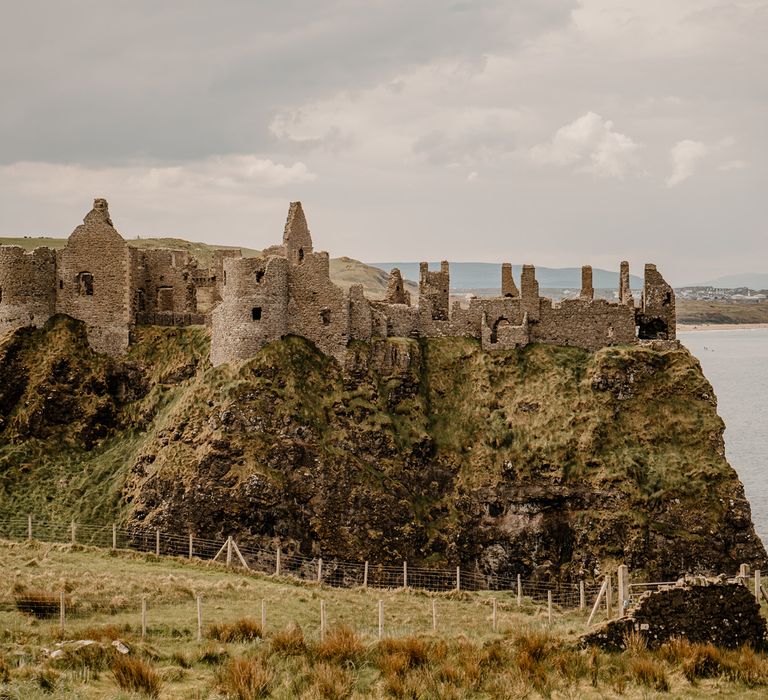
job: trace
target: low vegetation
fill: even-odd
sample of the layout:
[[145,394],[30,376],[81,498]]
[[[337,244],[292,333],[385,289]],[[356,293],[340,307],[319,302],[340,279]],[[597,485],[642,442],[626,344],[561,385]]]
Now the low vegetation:
[[[0,560],[7,575],[0,579],[0,698],[207,698],[211,700],[266,698],[498,698],[521,697],[637,698],[660,697],[691,698],[721,697],[760,698],[768,694],[768,655],[747,648],[728,650],[678,639],[650,652],[639,634],[628,637],[625,651],[615,654],[581,646],[578,635],[584,630],[585,612],[558,610],[551,625],[542,606],[526,599],[520,609],[511,595],[496,591],[499,615],[497,631],[491,629],[489,593],[433,595],[417,591],[334,589],[229,570],[220,566],[123,552],[111,553],[79,547],[33,543],[0,543]],[[77,611],[61,630],[58,622],[21,609],[15,603],[21,591],[56,592],[63,589]],[[386,621],[383,638],[379,640],[375,620],[378,599],[385,601]],[[195,596],[203,596],[203,640],[197,641]],[[140,630],[140,598],[149,600],[146,637]],[[321,636],[319,628],[319,600],[325,600],[329,626]],[[438,600],[438,630],[432,631],[431,600]],[[257,617],[264,599],[266,626]]]

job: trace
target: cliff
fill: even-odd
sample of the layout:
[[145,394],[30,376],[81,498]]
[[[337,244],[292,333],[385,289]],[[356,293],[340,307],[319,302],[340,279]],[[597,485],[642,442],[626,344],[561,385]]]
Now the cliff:
[[91,352],[81,323],[57,316],[45,328],[20,330],[0,340],[0,518],[27,514],[85,522],[140,521],[184,534],[189,528],[203,536],[235,534],[242,542],[346,559],[462,566],[475,571],[566,579],[599,576],[604,565],[621,560],[658,581],[688,573],[734,572],[742,561],[765,570],[766,552],[755,534],[742,486],[723,454],[723,424],[716,411],[716,399],[695,358],[684,349],[659,351],[637,346],[606,348],[593,353],[574,348],[535,344],[521,349],[486,353],[472,339],[392,339],[353,344],[345,368],[301,338],[289,337],[269,344],[252,361],[210,368],[205,329],[140,327],[127,356],[115,360]]

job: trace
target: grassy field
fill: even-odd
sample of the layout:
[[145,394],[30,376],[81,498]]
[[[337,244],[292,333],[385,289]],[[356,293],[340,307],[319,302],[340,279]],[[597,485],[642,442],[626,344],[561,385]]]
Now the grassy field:
[[[349,697],[442,698],[554,697],[558,698],[765,697],[768,680],[768,658],[747,649],[728,652],[679,642],[650,653],[636,638],[620,655],[579,648],[578,635],[585,629],[585,613],[556,610],[550,625],[545,607],[526,600],[519,609],[513,596],[505,593],[457,593],[433,595],[409,590],[334,589],[224,569],[218,565],[52,544],[0,542],[0,564],[6,574],[0,580],[0,697],[7,698],[228,698],[345,698]],[[57,598],[64,590],[69,613],[62,632],[56,611],[51,619],[17,611],[16,602]],[[196,598],[202,598],[203,639],[198,642]],[[384,601],[384,639],[378,640],[378,600]],[[141,637],[141,599],[147,600],[147,636]],[[324,639],[320,638],[320,602],[325,606],[327,624]],[[497,630],[492,629],[492,595],[497,599]],[[117,638],[129,652],[123,656],[111,643]],[[261,627],[262,600],[266,610],[266,625]],[[437,630],[433,630],[432,605],[436,610]],[[94,640],[83,647],[78,640]]]
[[760,302],[720,301],[703,301],[683,300],[677,299],[677,320],[679,324],[701,324],[705,323],[716,324],[727,323],[731,324],[742,323],[768,323],[768,301]]

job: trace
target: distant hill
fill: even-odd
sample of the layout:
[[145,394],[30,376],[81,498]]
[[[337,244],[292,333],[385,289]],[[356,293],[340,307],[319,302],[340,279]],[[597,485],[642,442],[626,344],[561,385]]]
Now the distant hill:
[[705,287],[728,288],[737,288],[744,287],[756,290],[768,289],[768,273],[742,273],[738,274],[727,275],[703,282],[687,285],[683,285],[689,287]]
[[[501,263],[452,262],[450,266],[451,288],[455,290],[470,290],[500,288]],[[581,268],[556,268],[536,267],[536,277],[541,288],[570,289],[581,288]],[[404,278],[417,281],[419,277],[419,262],[376,262],[369,265],[387,271],[398,266]],[[593,268],[593,287],[598,288],[619,288],[619,272]],[[630,284],[633,289],[642,289],[643,281],[639,276],[630,275]],[[513,265],[513,276],[519,287],[521,265]],[[430,263],[430,269],[439,269],[439,263]]]

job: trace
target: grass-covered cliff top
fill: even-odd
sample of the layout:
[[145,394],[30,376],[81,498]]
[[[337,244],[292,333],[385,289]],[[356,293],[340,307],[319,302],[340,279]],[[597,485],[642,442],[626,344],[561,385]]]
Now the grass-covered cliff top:
[[209,367],[207,334],[203,328],[139,328],[128,356],[115,361],[89,351],[80,324],[61,316],[42,330],[19,332],[0,341],[0,518],[25,514],[84,522],[137,521],[209,537],[235,532],[248,543],[271,547],[277,543],[305,555],[444,566],[460,563],[474,572],[570,579],[599,577],[601,567],[620,560],[664,577],[697,570],[733,572],[742,561],[760,564],[766,555],[754,533],[740,481],[726,461],[715,397],[697,362],[684,348],[660,352],[638,346],[609,348],[593,353],[573,348],[537,345],[514,351],[486,353],[470,339],[387,340],[352,345],[344,368],[301,338],[289,337],[268,346],[253,359],[237,366]]

